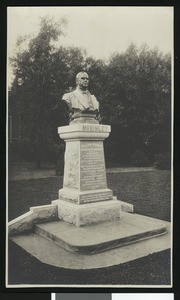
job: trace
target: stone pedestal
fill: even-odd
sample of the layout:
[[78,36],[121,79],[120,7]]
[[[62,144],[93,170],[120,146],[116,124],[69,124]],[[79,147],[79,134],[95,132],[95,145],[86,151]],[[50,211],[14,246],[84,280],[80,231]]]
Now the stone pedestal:
[[[75,123],[68,126],[59,127],[58,132],[61,138],[66,142],[65,161],[64,175],[63,188],[59,190],[59,200],[60,198],[58,213],[59,211],[58,217],[67,222],[75,224],[77,226],[86,225],[92,223],[97,223],[103,221],[118,219],[120,218],[120,202],[114,198],[112,190],[108,189],[106,175],[104,153],[103,140],[108,137],[111,129],[109,125],[105,125],[82,123]],[[97,203],[101,203],[100,207]],[[92,212],[94,215],[94,219],[92,214]]]
[[8,226],[9,235],[15,235],[34,230],[35,224],[51,221],[62,220],[66,222],[78,227],[110,221],[115,222],[120,220],[121,216],[121,211],[133,213],[133,205],[119,200],[113,195],[113,191],[107,187],[103,142],[109,135],[111,128],[109,125],[99,125],[93,116],[84,114],[83,116],[73,120],[69,126],[58,127],[58,132],[60,136],[66,143],[65,160],[64,177],[63,188],[59,190],[59,198],[53,201],[51,205],[45,205],[38,207],[31,207],[29,212],[22,215],[10,222]]
[[[59,198],[48,205],[30,208],[30,211],[13,220],[9,224],[8,229],[10,238],[17,244],[43,262],[55,266],[76,269],[89,269],[105,267],[117,264],[124,262],[124,256],[127,261],[147,255],[152,252],[165,250],[167,246],[158,248],[161,243],[162,239],[155,243],[147,243],[146,240],[154,237],[156,238],[167,233],[167,227],[165,222],[144,216],[128,213],[126,212],[133,212],[133,205],[117,200],[112,191],[107,186],[103,144],[103,140],[109,136],[110,130],[110,126],[96,124],[94,120],[89,117],[84,116],[79,120],[75,120],[68,126],[60,127],[58,130],[59,135],[66,142],[65,161],[65,166],[63,188],[59,190]],[[118,250],[110,250],[124,246],[124,253],[122,249]],[[136,242],[137,246],[125,246]],[[170,238],[166,239],[166,243],[170,243]],[[101,256],[95,254],[102,251]],[[149,250],[149,246],[153,245],[152,250]],[[103,263],[99,257],[104,257]],[[127,250],[129,255],[127,260]],[[95,255],[91,260],[92,254]]]

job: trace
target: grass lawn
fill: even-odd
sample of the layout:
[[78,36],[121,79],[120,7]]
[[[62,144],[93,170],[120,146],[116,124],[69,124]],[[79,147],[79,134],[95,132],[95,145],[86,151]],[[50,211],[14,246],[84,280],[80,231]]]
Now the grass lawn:
[[[170,284],[170,251],[168,250],[153,254],[146,257],[116,266],[101,269],[89,270],[71,270],[53,267],[42,263],[12,242],[9,242],[9,284],[85,284],[92,284],[149,285],[166,285]],[[108,187],[113,190],[114,194],[119,199],[133,204],[136,213],[161,219],[166,221],[170,221],[170,171],[153,171],[151,172],[138,172],[111,174],[107,174]],[[58,190],[62,187],[63,177],[52,177],[50,178],[29,180],[13,181],[9,181],[9,220],[13,219],[22,214],[28,211],[31,206],[50,204],[51,201],[58,198]]]

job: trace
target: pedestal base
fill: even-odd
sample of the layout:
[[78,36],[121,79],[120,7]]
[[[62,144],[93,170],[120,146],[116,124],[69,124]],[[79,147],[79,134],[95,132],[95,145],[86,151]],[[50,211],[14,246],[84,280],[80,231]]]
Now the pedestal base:
[[58,221],[35,225],[35,232],[42,236],[46,237],[56,243],[60,246],[72,252],[86,254],[92,254],[100,252],[133,243],[138,241],[157,236],[164,234],[168,231],[163,221],[139,215],[134,215],[126,213],[122,213],[122,219],[117,221],[111,221],[86,227],[78,228],[66,223],[67,222]]
[[120,219],[121,209],[121,205],[120,201],[116,200],[113,200],[93,203],[89,203],[82,205],[78,205],[62,200],[56,200],[51,202],[53,203],[51,204],[59,206],[58,207],[58,217],[59,219],[69,223],[73,224],[77,227],[94,224],[106,221],[118,220]]
[[70,202],[74,204],[78,204],[80,205],[90,203],[106,201],[114,199],[113,198],[113,191],[107,188],[103,189],[98,189],[90,191],[83,191],[73,190],[66,188],[64,188],[59,190],[59,199],[63,200],[67,202]]
[[90,226],[78,228],[72,225],[62,221],[56,221],[35,225],[35,232],[13,236],[10,238],[21,247],[28,252],[44,263],[63,268],[78,269],[89,269],[106,267],[130,261],[147,255],[151,253],[162,251],[171,247],[171,241],[170,232],[171,230],[170,223],[152,218],[140,215],[126,213],[122,213],[122,218],[118,221],[107,222]]

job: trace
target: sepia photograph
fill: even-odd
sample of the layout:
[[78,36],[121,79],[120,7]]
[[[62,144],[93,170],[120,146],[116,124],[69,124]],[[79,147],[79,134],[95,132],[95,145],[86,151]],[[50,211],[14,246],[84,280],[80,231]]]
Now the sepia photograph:
[[[173,121],[174,96],[173,83],[174,59],[173,36],[174,12],[172,6],[9,6],[7,10],[7,122],[6,131],[7,139],[6,148],[7,152],[6,253],[6,288],[50,287],[128,287],[172,287],[173,215]],[[53,300],[67,300],[67,294],[52,294]],[[117,300],[119,294],[112,294],[112,300]],[[120,300],[137,300],[133,297]],[[157,300],[161,300],[158,293]]]

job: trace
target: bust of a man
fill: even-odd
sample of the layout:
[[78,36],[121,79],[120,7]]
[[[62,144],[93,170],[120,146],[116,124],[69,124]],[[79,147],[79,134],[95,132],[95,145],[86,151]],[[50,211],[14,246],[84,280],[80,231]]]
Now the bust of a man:
[[90,95],[92,94],[88,91],[89,78],[88,74],[85,72],[79,72],[76,76],[76,88],[74,91],[67,93],[64,94],[62,98],[68,105],[70,109],[71,114],[70,119],[70,121],[74,120],[78,118],[86,117],[90,116],[92,118],[97,116],[99,111],[99,103],[94,95]]

